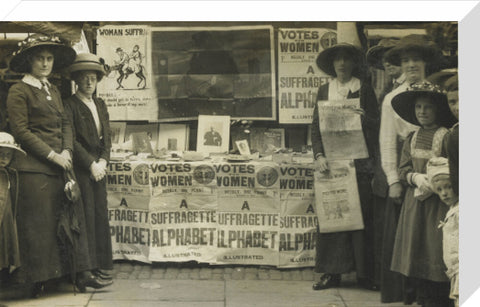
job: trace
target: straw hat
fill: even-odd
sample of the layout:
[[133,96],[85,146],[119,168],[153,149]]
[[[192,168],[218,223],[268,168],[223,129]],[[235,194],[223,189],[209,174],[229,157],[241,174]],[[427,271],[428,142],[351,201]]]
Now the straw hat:
[[420,84],[413,84],[410,89],[407,90],[396,95],[392,100],[392,106],[396,113],[403,119],[408,122],[418,126],[421,126],[416,117],[415,108],[416,99],[420,97],[429,97],[431,101],[437,106],[436,118],[436,122],[441,126],[449,128],[458,121],[451,112],[447,101],[446,92],[441,90],[440,87],[429,82],[424,82]]
[[31,55],[34,51],[40,47],[48,47],[54,55],[53,71],[61,69],[71,64],[75,58],[76,53],[74,49],[65,45],[58,37],[41,34],[32,34],[22,41],[18,43],[19,49],[13,53],[13,57],[10,62],[10,70],[20,73],[25,73],[29,72],[29,64],[27,60],[29,55]]
[[334,69],[333,62],[335,57],[338,53],[343,52],[351,56],[356,67],[354,69],[352,73],[353,76],[358,77],[360,76],[360,69],[364,61],[363,52],[358,48],[353,45],[346,43],[340,43],[338,44],[323,50],[318,56],[316,60],[316,63],[319,68],[326,73],[331,76],[336,76],[336,73]]
[[67,69],[69,77],[71,78],[72,73],[79,71],[95,71],[97,74],[97,80],[100,81],[106,73],[105,65],[105,61],[101,58],[94,54],[88,53],[82,53],[77,55],[73,63]]
[[384,67],[382,62],[384,54],[389,50],[396,46],[398,44],[399,40],[400,39],[392,38],[385,38],[380,40],[378,44],[368,49],[366,56],[368,65],[384,71]]
[[12,148],[26,155],[26,153],[25,151],[21,149],[20,145],[16,143],[13,136],[8,133],[4,132],[0,132],[0,147]]
[[423,59],[426,63],[433,63],[439,61],[442,56],[441,52],[434,42],[429,36],[425,35],[416,34],[412,34],[401,38],[397,45],[393,48],[387,51],[385,55],[385,60],[394,65],[401,66],[401,55],[407,52],[415,52],[420,54]]

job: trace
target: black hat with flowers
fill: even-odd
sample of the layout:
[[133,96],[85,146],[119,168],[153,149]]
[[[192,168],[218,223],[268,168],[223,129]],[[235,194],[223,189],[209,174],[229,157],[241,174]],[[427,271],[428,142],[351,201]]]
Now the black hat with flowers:
[[29,72],[29,68],[28,57],[41,47],[46,47],[54,54],[53,71],[57,71],[70,65],[75,60],[76,53],[74,49],[68,46],[57,37],[43,34],[32,34],[22,41],[18,43],[19,49],[13,53],[13,57],[9,65],[11,70],[20,73],[25,73]]
[[417,119],[415,111],[415,105],[418,98],[426,97],[436,106],[436,123],[441,126],[449,128],[450,127],[457,122],[457,120],[450,110],[447,99],[446,92],[439,86],[426,81],[421,83],[411,85],[411,87],[405,91],[398,94],[392,99],[392,106],[395,111],[401,118],[410,123],[419,126],[421,126]]

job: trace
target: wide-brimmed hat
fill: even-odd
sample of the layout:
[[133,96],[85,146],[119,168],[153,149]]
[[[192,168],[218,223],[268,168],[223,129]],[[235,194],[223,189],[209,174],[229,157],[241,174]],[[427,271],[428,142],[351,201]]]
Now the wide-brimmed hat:
[[384,70],[384,67],[382,61],[385,53],[397,45],[400,39],[394,38],[385,38],[380,40],[378,44],[368,49],[366,56],[368,65],[369,65],[381,70]]
[[106,73],[105,62],[103,59],[94,54],[88,53],[82,53],[77,55],[74,61],[67,69],[68,74],[71,79],[73,73],[79,71],[94,71],[97,73],[98,81],[100,81]]
[[20,145],[16,143],[13,136],[8,133],[4,132],[0,132],[0,147],[12,148],[26,155],[26,153],[25,151],[21,149]]
[[450,110],[448,105],[446,93],[440,86],[427,82],[423,82],[419,84],[414,84],[407,90],[396,95],[392,100],[392,106],[395,111],[401,118],[410,123],[419,126],[421,126],[416,117],[415,110],[415,106],[417,98],[422,97],[428,97],[435,105],[437,109],[436,116],[436,123],[444,127],[450,127],[457,122],[457,120]]
[[11,60],[9,65],[11,70],[20,73],[27,73],[29,69],[29,64],[27,60],[28,56],[32,54],[38,47],[49,47],[54,56],[53,71],[56,71],[66,67],[72,63],[75,58],[76,54],[74,49],[64,44],[58,37],[41,34],[32,34],[22,41],[18,43],[19,49],[13,53],[13,57]]
[[445,69],[435,73],[431,75],[427,78],[427,80],[435,84],[436,84],[440,85],[443,89],[447,91],[451,91],[458,90],[458,69],[456,68],[451,68],[449,69]]
[[394,65],[399,66],[401,65],[401,55],[407,52],[414,52],[419,54],[423,58],[426,63],[434,63],[439,62],[442,56],[441,50],[437,47],[434,41],[429,36],[425,35],[416,34],[412,34],[401,38],[397,45],[385,53],[385,60]]
[[323,50],[318,56],[316,60],[316,63],[319,68],[326,73],[331,76],[336,76],[336,73],[334,69],[333,62],[335,57],[338,53],[343,52],[351,56],[355,65],[355,67],[352,73],[353,76],[358,77],[360,76],[360,70],[364,62],[364,56],[362,51],[358,48],[353,45],[346,43],[340,43],[338,44]]

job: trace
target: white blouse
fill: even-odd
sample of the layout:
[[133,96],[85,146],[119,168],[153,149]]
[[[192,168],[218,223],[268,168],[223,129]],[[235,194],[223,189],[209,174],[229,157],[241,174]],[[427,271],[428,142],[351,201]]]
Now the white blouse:
[[101,134],[101,127],[100,120],[99,118],[97,109],[95,104],[92,98],[88,98],[82,95],[79,95],[78,91],[76,94],[76,95],[89,109],[93,117],[95,124],[97,132],[97,134],[100,138]]
[[420,128],[404,120],[394,111],[391,103],[393,98],[398,94],[408,89],[409,85],[405,82],[385,96],[382,107],[381,121],[379,143],[380,141],[381,164],[387,178],[388,185],[392,185],[394,183],[399,182],[397,159],[397,136],[404,140],[410,132],[418,130]]
[[344,83],[339,82],[336,78],[330,82],[329,83],[328,96],[328,100],[343,100],[347,99],[348,93],[351,92],[355,92],[359,90],[361,85],[360,81],[358,78],[352,77],[348,82]]

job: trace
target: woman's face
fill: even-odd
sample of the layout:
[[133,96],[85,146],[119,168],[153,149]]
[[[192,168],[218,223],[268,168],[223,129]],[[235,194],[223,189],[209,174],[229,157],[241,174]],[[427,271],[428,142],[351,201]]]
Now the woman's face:
[[408,52],[401,55],[401,67],[404,74],[405,72],[406,80],[410,83],[417,82],[423,80],[425,77],[425,73],[426,63],[423,59],[420,54],[413,52]]
[[97,75],[95,71],[80,71],[75,81],[78,86],[78,91],[87,96],[90,97],[92,96],[96,89],[97,83]]
[[415,104],[415,111],[416,117],[421,126],[425,128],[431,128],[435,126],[436,126],[436,108],[435,106],[430,99],[425,97],[420,97],[422,98],[418,98]]
[[29,60],[31,67],[31,74],[37,78],[46,78],[51,74],[53,66],[54,60],[54,54],[47,50],[42,50],[35,53],[29,58]]
[[382,62],[385,69],[385,71],[391,78],[395,78],[395,79],[400,77],[402,73],[402,68],[399,66],[394,65],[384,60]]
[[0,167],[3,167],[8,166],[13,156],[13,151],[15,150],[10,148],[4,147],[0,147]]
[[338,77],[348,79],[352,76],[352,73],[355,65],[352,58],[349,56],[345,54],[340,53],[334,58],[333,63],[334,69],[337,76]]

